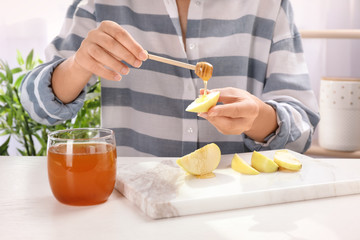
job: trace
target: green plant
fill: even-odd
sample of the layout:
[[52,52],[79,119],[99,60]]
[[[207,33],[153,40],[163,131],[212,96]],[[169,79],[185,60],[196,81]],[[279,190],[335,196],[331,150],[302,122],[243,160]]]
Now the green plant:
[[25,60],[19,51],[17,53],[17,62],[19,66],[12,68],[4,61],[0,59],[0,135],[5,141],[0,146],[0,155],[9,155],[8,152],[10,141],[13,137],[23,147],[16,150],[22,155],[27,156],[42,156],[46,155],[47,143],[47,136],[49,132],[57,130],[66,129],[86,127],[100,127],[100,83],[99,78],[95,84],[88,88],[86,97],[83,108],[79,111],[77,115],[74,119],[68,120],[61,124],[53,126],[42,125],[33,120],[24,109],[20,102],[19,89],[21,83],[27,72],[28,72],[43,62],[38,57],[34,57],[34,53],[32,49]]

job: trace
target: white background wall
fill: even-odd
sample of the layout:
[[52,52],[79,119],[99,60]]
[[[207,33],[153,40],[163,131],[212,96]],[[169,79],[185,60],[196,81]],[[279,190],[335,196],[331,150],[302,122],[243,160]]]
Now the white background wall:
[[6,60],[11,65],[16,64],[16,49],[20,50],[25,56],[32,48],[44,60],[44,48],[57,34],[59,32],[66,13],[67,7],[73,0],[0,0],[0,59]]
[[[23,54],[27,54],[31,49],[35,49],[35,53],[42,59],[44,59],[44,50],[46,46],[59,32],[68,6],[73,0],[0,0],[0,59],[6,60],[13,67],[16,63],[16,49],[20,50]],[[304,39],[303,42],[305,54],[309,69],[312,82],[312,86],[317,95],[319,91],[319,83],[322,76],[337,76],[360,77],[360,40],[336,39],[332,40]],[[299,29],[360,29],[360,0],[291,0],[292,2],[295,14],[295,19]],[[11,150],[9,154],[15,154],[16,150]],[[0,137],[0,144],[3,140]]]
[[[303,44],[307,63],[312,81],[313,88],[318,95],[319,89],[319,83],[322,76],[330,76],[360,77],[360,39],[355,40],[343,39],[303,39]],[[360,29],[360,0],[291,0],[294,8],[296,22],[299,29],[317,30],[318,29]]]

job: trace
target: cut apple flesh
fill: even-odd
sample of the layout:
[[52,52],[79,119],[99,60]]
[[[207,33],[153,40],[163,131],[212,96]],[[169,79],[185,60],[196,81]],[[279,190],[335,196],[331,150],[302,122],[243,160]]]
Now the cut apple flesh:
[[219,148],[215,143],[211,143],[197,150],[178,159],[177,159],[176,163],[187,172],[190,174],[198,176],[204,176],[204,178],[208,178],[210,176],[216,176],[210,173],[217,168],[220,162],[221,156],[221,152]]
[[268,173],[277,171],[279,167],[273,160],[258,152],[254,151],[252,155],[251,162],[251,166],[260,172],[264,172]]
[[285,150],[278,150],[280,151],[276,151],[274,155],[274,160],[277,165],[283,169],[294,171],[297,171],[301,169],[302,167],[302,165],[300,161],[294,156],[289,152]]
[[186,109],[186,111],[191,112],[196,112],[198,113],[203,112],[207,112],[211,107],[215,106],[219,98],[220,94],[220,92],[211,92],[211,93],[204,95],[202,95],[193,101]]
[[237,154],[234,154],[234,156],[232,160],[231,167],[233,169],[238,172],[245,174],[251,175],[255,175],[259,174],[259,171],[258,171],[252,167],[243,159]]

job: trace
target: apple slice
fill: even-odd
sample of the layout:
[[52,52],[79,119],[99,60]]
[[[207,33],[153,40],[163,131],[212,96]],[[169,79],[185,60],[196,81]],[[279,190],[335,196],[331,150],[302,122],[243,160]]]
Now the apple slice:
[[277,165],[283,169],[289,170],[292,171],[299,171],[302,167],[302,163],[292,154],[286,150],[279,150],[275,152],[274,156],[274,160]]
[[207,96],[203,95],[200,96],[191,103],[186,109],[186,111],[191,112],[196,112],[198,113],[203,112],[207,112],[211,107],[215,106],[219,98],[220,94],[220,92],[212,92],[205,95]]
[[255,175],[259,174],[259,171],[258,171],[252,167],[243,159],[237,154],[234,154],[234,156],[232,159],[231,168],[238,172],[245,174],[251,175]]
[[252,167],[259,171],[260,172],[264,172],[269,173],[277,171],[279,167],[273,160],[260,153],[256,151],[254,151],[252,155],[251,162]]
[[209,177],[216,176],[211,172],[218,167],[221,157],[221,152],[219,147],[214,143],[210,143],[199,149],[178,159],[177,159],[176,163],[187,172],[190,174],[198,176],[204,176]]

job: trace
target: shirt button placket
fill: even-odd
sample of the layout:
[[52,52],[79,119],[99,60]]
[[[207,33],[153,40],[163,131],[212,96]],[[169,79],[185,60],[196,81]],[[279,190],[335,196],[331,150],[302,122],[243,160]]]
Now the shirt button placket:
[[[183,119],[183,141],[187,141],[186,148],[188,149],[182,149],[187,152],[191,151],[196,150],[198,138],[198,121],[194,112],[194,118],[188,119]],[[199,41],[199,36],[191,35],[186,40],[187,56],[190,61],[199,60]],[[202,4],[203,4],[201,0],[192,1],[193,6],[189,12],[189,19],[198,19],[198,17],[202,15]],[[193,99],[197,97],[198,93],[195,86],[194,79],[189,79],[186,85],[188,90],[186,93],[186,99]],[[191,29],[193,26],[188,25],[188,32],[197,32],[196,29]]]
[[193,128],[189,127],[187,131],[189,134],[193,133]]

